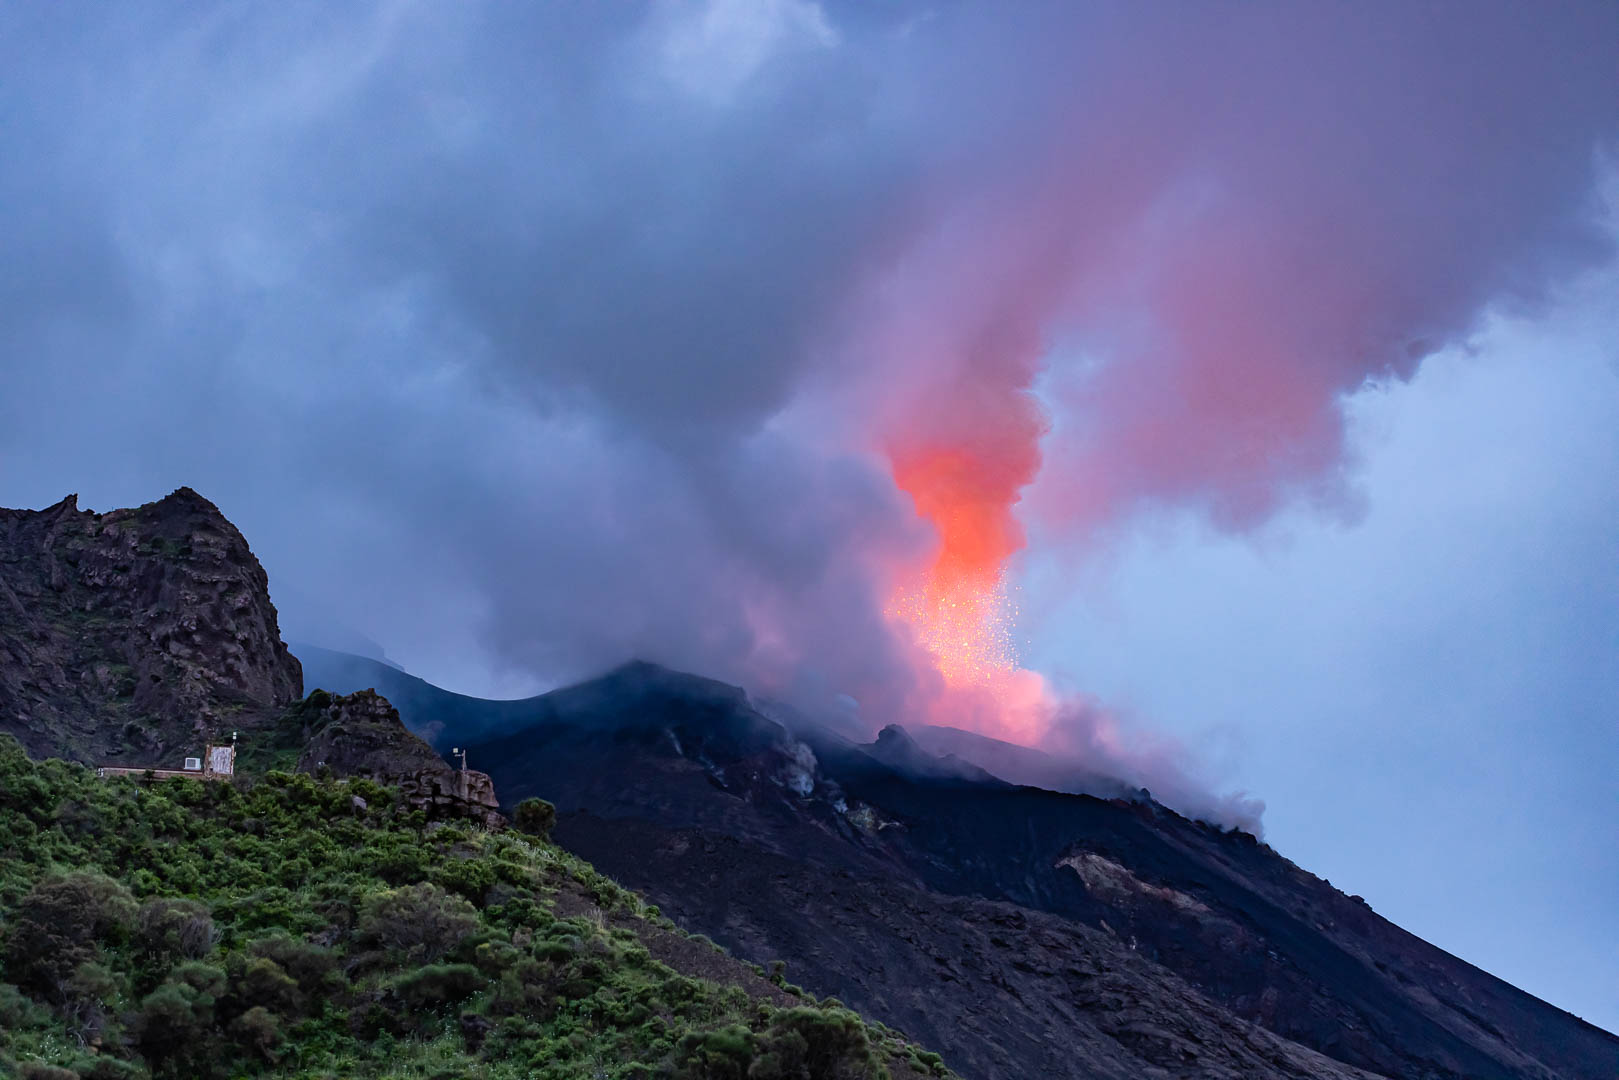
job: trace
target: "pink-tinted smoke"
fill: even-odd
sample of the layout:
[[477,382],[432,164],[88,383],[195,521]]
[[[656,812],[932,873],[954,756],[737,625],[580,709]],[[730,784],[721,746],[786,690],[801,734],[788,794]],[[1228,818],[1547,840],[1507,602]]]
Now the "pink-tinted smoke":
[[952,61],[981,49],[991,58],[959,78],[940,135],[946,149],[910,242],[875,264],[848,345],[869,373],[852,395],[873,445],[940,544],[898,585],[891,611],[945,678],[925,705],[931,718],[1021,742],[1059,748],[1143,779],[1180,772],[1173,747],[1131,748],[1104,711],[1053,695],[1004,645],[1007,573],[1025,541],[1019,515],[1032,514],[1081,559],[1100,535],[1148,504],[1194,507],[1223,529],[1248,530],[1294,499],[1346,506],[1342,399],[1369,380],[1409,377],[1427,351],[1463,337],[1489,303],[1534,303],[1566,272],[1607,254],[1606,240],[1588,212],[1599,152],[1619,127],[1619,98],[1604,60],[1619,37],[1619,10],[1610,6],[1402,5],[1372,12],[1361,5],[1311,4],[1152,9],[1135,5],[987,20],[960,13],[940,36]]

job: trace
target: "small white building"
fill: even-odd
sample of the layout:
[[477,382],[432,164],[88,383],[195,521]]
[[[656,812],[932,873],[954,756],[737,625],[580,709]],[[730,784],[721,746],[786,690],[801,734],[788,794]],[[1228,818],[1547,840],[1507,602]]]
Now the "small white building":
[[227,779],[234,775],[235,744],[234,740],[229,744],[207,744],[203,757],[184,757],[182,769],[156,767],[112,766],[99,767],[96,771],[98,777],[151,774],[155,778],[187,777],[205,779]]

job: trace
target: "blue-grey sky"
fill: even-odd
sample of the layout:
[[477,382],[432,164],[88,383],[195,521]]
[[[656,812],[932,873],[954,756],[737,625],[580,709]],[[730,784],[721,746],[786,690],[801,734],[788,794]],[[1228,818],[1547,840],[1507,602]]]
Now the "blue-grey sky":
[[1221,537],[1184,512],[1135,523],[1076,585],[1070,566],[1035,555],[1025,568],[1023,605],[1032,661],[1129,711],[1142,726],[1177,732],[1225,783],[1264,797],[1268,840],[1285,854],[1414,932],[1612,1031],[1619,1022],[1619,538],[1619,271],[1585,278],[1539,318],[1493,320],[1467,344],[1431,357],[1411,383],[1367,389],[1349,403],[1359,511],[1347,521],[1294,510],[1251,537]]
[[1430,938],[1610,1028],[1619,1026],[1616,658],[1615,152],[1619,121],[1619,7],[1590,3],[844,5],[803,0],[716,0],[655,6],[468,3],[8,5],[0,23],[0,505],[43,506],[74,490],[93,508],[144,502],[186,483],[220,503],[264,560],[291,637],[368,636],[416,673],[468,693],[523,694],[639,654],[837,711],[856,726],[960,716],[995,731],[999,702],[950,687],[891,600],[958,523],[1013,558],[1025,613],[1015,632],[1056,722],[1042,737],[1198,808],[1199,785],[1265,799],[1276,846]]

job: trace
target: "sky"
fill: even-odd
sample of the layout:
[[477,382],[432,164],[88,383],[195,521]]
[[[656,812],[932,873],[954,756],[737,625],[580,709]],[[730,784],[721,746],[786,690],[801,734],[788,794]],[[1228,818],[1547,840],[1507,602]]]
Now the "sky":
[[131,506],[189,484],[220,505],[265,562],[288,637],[342,646],[364,639],[440,686],[491,696],[530,694],[637,656],[737,682],[864,734],[892,721],[952,723],[1073,756],[1201,817],[1246,827],[1417,933],[1610,1029],[1619,1028],[1619,559],[1619,262],[1619,9],[1605,3],[847,5],[799,0],[711,0],[661,5],[155,4],[108,12],[19,3],[0,18],[0,505]]

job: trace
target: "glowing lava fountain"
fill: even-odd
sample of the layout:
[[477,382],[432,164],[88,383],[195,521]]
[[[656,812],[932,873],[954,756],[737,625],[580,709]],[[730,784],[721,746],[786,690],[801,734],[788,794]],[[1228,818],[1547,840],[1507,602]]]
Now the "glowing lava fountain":
[[1018,666],[1014,637],[1017,612],[1006,583],[1007,562],[1024,544],[1023,532],[1010,512],[1021,484],[1008,488],[1005,477],[985,469],[983,460],[960,450],[936,450],[914,455],[891,455],[896,484],[913,498],[919,514],[931,522],[939,535],[939,548],[931,563],[913,580],[903,584],[888,606],[888,617],[907,623],[918,643],[928,651],[949,692],[933,720],[1030,745],[1038,742],[1051,723],[1050,699],[1042,676]]

